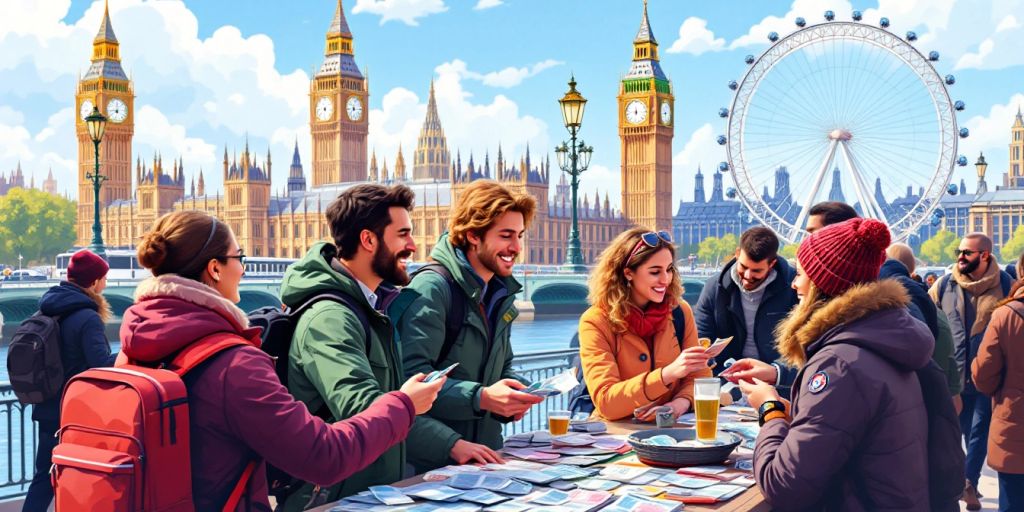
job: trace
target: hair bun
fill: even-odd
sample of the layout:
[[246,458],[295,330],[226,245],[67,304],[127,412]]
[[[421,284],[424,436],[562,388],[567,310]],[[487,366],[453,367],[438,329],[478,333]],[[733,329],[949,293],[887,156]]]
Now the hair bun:
[[891,234],[887,225],[884,223],[874,219],[862,219],[859,226],[856,228],[858,237],[865,241],[870,247],[879,251],[883,251],[891,244]]
[[168,241],[162,234],[156,231],[152,231],[147,234],[139,245],[137,252],[137,258],[142,266],[152,271],[159,268],[164,262],[167,256],[168,246]]

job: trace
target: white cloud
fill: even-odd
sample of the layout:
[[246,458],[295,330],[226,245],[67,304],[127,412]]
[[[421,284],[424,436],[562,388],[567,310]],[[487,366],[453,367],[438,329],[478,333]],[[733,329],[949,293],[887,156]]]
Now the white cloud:
[[974,176],[973,164],[980,152],[984,153],[989,166],[986,178],[991,190],[993,186],[1002,184],[1002,174],[1008,170],[1008,156],[1007,143],[1018,108],[1024,108],[1024,94],[1018,93],[1010,97],[1005,104],[994,104],[986,115],[978,115],[970,118],[962,125],[970,129],[970,136],[966,139],[962,139],[958,147],[960,153],[966,155],[971,163],[967,176]]
[[449,10],[443,0],[358,0],[352,10],[353,15],[365,12],[381,16],[380,24],[382,25],[389,21],[400,21],[411,26],[418,26],[418,19]]
[[483,10],[503,5],[503,0],[479,0],[473,10]]
[[145,156],[151,154],[155,151],[170,159],[181,158],[186,162],[194,165],[200,162],[208,162],[212,163],[217,161],[217,147],[197,137],[189,137],[184,126],[170,122],[166,116],[154,106],[144,105],[136,110],[135,125],[135,133],[133,145],[137,153],[145,160]]
[[[596,191],[600,196],[600,203],[603,208],[604,196],[607,192],[612,209],[621,209],[621,172],[619,168],[611,169],[603,165],[592,164],[582,176],[580,194],[588,194],[592,201]],[[555,189],[554,185],[559,182],[561,171],[557,169],[557,164],[552,162],[553,169],[551,177],[552,185],[551,189],[553,194]],[[579,201],[582,205],[582,195]]]
[[782,16],[767,16],[760,22],[752,26],[746,34],[731,42],[728,48],[732,49],[769,44],[768,35],[772,30],[782,35],[790,33],[796,28],[794,20],[798,17],[803,17],[810,23],[815,23],[822,19],[824,11],[831,10],[837,13],[837,17],[848,16],[852,9],[849,0],[794,0],[789,12]]
[[680,26],[678,39],[667,50],[668,53],[689,53],[694,55],[698,55],[710,51],[718,51],[724,49],[725,45],[725,38],[715,38],[714,33],[707,29],[707,21],[697,17],[688,17]]
[[[711,123],[706,123],[693,131],[680,152],[675,154],[672,161],[673,169],[673,214],[679,201],[693,201],[694,177],[699,166],[705,177],[705,185],[706,197],[710,197],[712,186],[712,176],[717,168],[719,162],[726,160],[726,155],[723,146],[718,145],[715,140],[717,136]],[[727,174],[726,182],[732,182]]]
[[457,70],[462,77],[482,82],[484,84],[492,87],[507,88],[515,87],[528,78],[535,76],[545,70],[562,65],[564,62],[551,59],[547,59],[528,67],[508,67],[501,70],[487,73],[482,73],[470,70],[465,65],[462,61],[458,61],[461,65]]
[[[489,101],[478,101],[463,87],[462,80],[468,78],[466,62],[455,60],[435,67],[435,93],[439,114],[453,159],[460,153],[464,167],[472,154],[475,163],[483,163],[485,154],[489,154],[492,170],[496,160],[499,141],[506,160],[518,162],[529,143],[531,151],[531,163],[535,166],[549,153],[550,143],[547,126],[542,120],[520,112],[518,105],[506,96],[498,94]],[[370,146],[375,149],[379,165],[386,157],[390,171],[401,143],[408,167],[425,114],[428,84],[424,83],[421,95],[399,86],[384,94],[381,108],[370,111]]]

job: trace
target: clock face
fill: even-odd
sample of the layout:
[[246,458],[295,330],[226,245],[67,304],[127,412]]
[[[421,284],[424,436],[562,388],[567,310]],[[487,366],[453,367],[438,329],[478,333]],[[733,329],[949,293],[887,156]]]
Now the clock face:
[[661,120],[663,124],[670,124],[671,120],[672,112],[671,107],[668,101],[663,101],[661,104],[661,108],[660,112],[661,116]]
[[346,107],[346,111],[348,116],[350,120],[355,121],[361,119],[363,109],[360,98],[353,96],[347,100]]
[[327,121],[332,117],[334,108],[332,100],[328,97],[325,96],[320,98],[316,104],[315,113],[318,120],[323,121]]
[[80,118],[84,121],[87,116],[91,114],[94,108],[93,102],[89,100],[84,100],[81,105],[80,112]]
[[648,111],[647,107],[641,100],[633,100],[627,104],[625,113],[627,121],[633,124],[639,124],[643,122],[647,119]]
[[128,107],[122,100],[114,98],[109,102],[106,109],[108,117],[115,123],[121,123],[127,118],[128,112]]

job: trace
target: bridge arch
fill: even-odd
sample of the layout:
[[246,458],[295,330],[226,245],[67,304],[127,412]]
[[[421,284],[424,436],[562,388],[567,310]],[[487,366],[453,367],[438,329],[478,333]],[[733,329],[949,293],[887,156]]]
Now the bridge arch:
[[543,285],[533,292],[530,298],[535,310],[535,314],[579,314],[586,310],[589,306],[587,302],[588,288],[582,284],[574,283],[555,283]]

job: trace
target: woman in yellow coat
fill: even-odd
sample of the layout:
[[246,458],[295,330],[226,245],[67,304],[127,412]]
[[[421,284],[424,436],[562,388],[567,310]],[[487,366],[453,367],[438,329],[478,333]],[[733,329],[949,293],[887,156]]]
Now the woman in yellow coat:
[[[677,416],[690,410],[693,399],[693,379],[711,376],[707,357],[698,342],[697,331],[691,308],[682,298],[683,289],[675,264],[675,250],[667,231],[653,232],[637,226],[619,235],[602,254],[590,280],[590,307],[581,317],[579,330],[581,359],[585,380],[598,417],[613,421],[629,418],[637,411],[638,419],[652,421],[654,405],[669,405]],[[677,340],[671,315],[674,308],[681,308],[685,319],[684,340]]]

